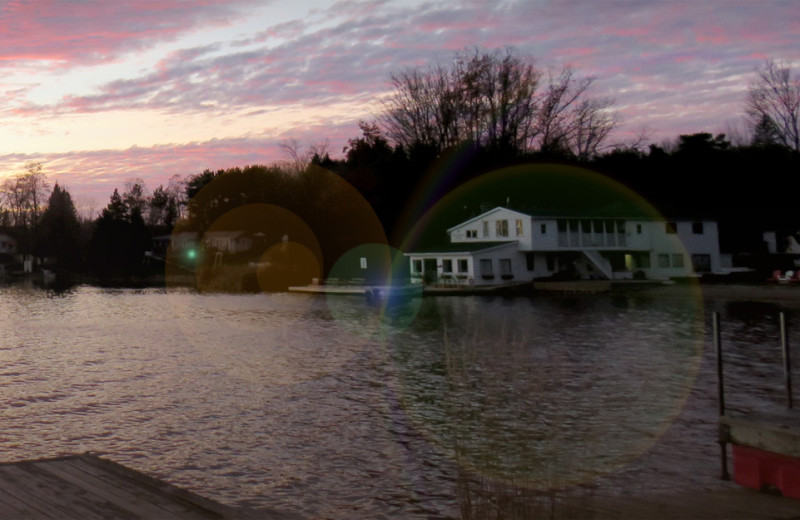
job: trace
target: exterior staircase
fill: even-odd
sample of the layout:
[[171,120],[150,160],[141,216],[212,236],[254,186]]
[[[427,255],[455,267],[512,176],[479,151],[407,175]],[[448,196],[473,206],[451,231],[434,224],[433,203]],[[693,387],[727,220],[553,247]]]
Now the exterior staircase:
[[610,262],[601,255],[598,251],[594,250],[582,250],[583,253],[601,273],[605,276],[610,280],[613,279],[613,271]]

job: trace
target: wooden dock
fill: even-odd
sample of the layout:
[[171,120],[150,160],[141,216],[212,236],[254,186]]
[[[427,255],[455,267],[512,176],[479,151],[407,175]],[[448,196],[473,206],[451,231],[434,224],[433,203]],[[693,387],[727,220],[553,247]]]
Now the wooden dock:
[[0,463],[0,519],[116,519],[133,520],[140,519],[177,520],[242,519],[288,520],[297,517],[273,511],[249,511],[233,508],[203,497],[92,454],[84,454],[18,462]]

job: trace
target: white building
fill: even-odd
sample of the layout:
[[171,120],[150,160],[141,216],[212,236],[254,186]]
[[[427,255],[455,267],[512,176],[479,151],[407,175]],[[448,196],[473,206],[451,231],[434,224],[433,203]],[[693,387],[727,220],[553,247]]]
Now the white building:
[[550,277],[566,279],[665,279],[691,276],[708,272],[718,273],[722,271],[717,224],[709,220],[660,220],[628,217],[620,218],[596,217],[534,216],[502,207],[498,207],[448,229],[450,243],[443,246],[409,253],[412,282],[478,286],[528,282],[534,279]]

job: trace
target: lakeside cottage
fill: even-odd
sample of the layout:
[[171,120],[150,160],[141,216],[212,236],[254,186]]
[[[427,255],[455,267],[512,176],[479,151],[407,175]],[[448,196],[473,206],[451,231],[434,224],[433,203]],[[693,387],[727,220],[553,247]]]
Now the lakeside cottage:
[[531,214],[502,207],[497,207],[448,229],[450,243],[405,253],[410,262],[412,283],[423,283],[462,286],[485,286],[529,282],[535,279],[574,280],[627,280],[634,279],[663,280],[723,271],[719,243],[717,222],[709,220],[667,220],[654,218],[605,216],[603,211],[583,215]]

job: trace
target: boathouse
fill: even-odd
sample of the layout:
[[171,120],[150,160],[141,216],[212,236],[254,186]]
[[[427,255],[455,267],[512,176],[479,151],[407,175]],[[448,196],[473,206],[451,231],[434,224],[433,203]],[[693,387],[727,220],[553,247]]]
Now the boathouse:
[[482,286],[529,282],[535,279],[576,280],[663,280],[722,272],[717,223],[711,220],[671,219],[615,216],[610,210],[587,214],[529,213],[501,207],[496,207],[448,229],[449,243],[415,250],[406,254],[409,259],[412,283]]

